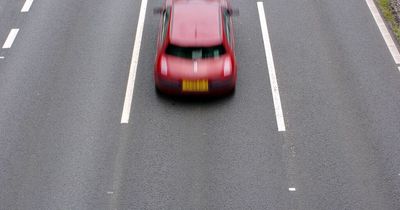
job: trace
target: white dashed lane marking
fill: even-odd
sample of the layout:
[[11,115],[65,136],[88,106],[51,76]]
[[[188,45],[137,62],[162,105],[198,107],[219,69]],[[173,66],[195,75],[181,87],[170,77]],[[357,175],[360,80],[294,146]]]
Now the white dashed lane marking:
[[263,2],[257,2],[258,9],[260,21],[262,32],[266,57],[268,68],[269,75],[271,88],[272,92],[275,111],[276,119],[277,121],[278,131],[286,131],[285,123],[282,108],[279,90],[278,85],[275,68],[270,40],[265,13]]
[[33,1],[34,0],[26,0],[24,5],[23,6],[21,10],[22,13],[29,12],[30,9],[32,5]]
[[296,191],[296,188],[289,188],[289,191],[294,192]]
[[16,29],[11,29],[11,30],[2,48],[5,49],[11,48],[15,39],[16,38],[19,31],[19,29],[15,28]]
[[136,35],[133,50],[130,68],[127,85],[127,86],[124,103],[121,120],[121,124],[125,124],[129,123],[132,102],[135,82],[136,75],[138,62],[139,62],[139,57],[142,37],[145,19],[147,4],[148,0],[142,0],[140,9],[139,18],[137,26]]

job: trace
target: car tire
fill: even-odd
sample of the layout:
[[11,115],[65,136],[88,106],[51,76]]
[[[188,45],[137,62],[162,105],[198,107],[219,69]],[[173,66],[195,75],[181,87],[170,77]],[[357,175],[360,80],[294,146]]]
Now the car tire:
[[160,96],[161,95],[163,95],[162,91],[159,89],[160,88],[155,85],[155,90],[156,94]]

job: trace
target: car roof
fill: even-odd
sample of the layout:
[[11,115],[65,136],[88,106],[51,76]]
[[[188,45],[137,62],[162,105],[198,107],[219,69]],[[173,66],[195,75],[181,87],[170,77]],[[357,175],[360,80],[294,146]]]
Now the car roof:
[[172,6],[172,15],[170,33],[170,43],[181,46],[209,46],[221,44],[223,40],[221,22],[221,11],[220,0],[174,0]]

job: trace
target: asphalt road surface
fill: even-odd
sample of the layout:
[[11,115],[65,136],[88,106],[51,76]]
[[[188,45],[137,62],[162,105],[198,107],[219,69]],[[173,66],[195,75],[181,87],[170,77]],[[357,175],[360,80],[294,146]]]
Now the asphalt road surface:
[[154,89],[153,66],[159,17],[152,14],[152,8],[161,5],[161,0],[149,0],[146,12],[129,122],[121,125],[121,119],[142,0],[33,0],[28,12],[20,12],[26,0],[1,0],[0,5],[0,47],[5,43],[12,29],[19,29],[11,48],[0,48],[0,210],[47,209],[51,210],[82,209],[278,209],[286,210],[341,209],[400,210],[400,73],[365,0],[263,0],[265,12],[286,129],[279,132],[267,65],[257,0],[233,0],[233,6],[240,9],[240,16],[234,19],[238,68],[238,80],[235,95],[209,101],[195,101],[181,100],[157,95]]

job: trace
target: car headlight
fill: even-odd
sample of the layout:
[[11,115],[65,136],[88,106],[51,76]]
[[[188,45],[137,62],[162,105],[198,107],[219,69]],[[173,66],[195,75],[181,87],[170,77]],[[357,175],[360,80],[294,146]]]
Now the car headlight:
[[167,61],[165,57],[163,56],[161,59],[161,74],[165,76],[167,76],[168,72],[168,70]]
[[229,57],[225,59],[224,64],[224,73],[223,75],[224,77],[229,76],[232,74],[232,63],[230,58]]

